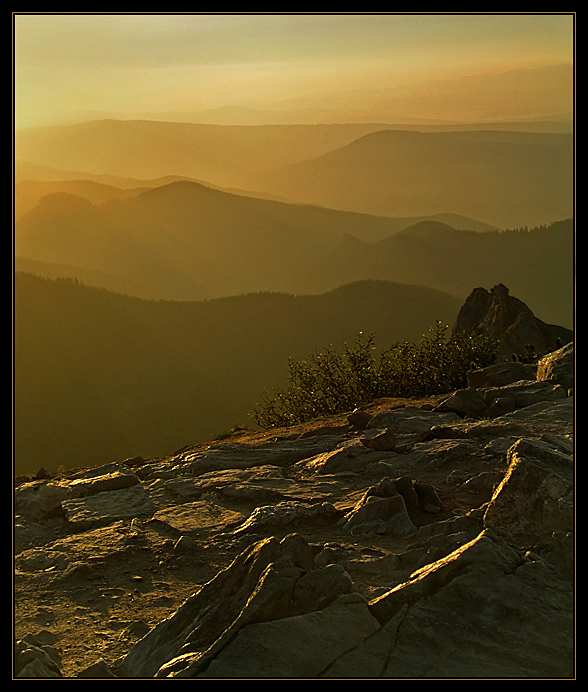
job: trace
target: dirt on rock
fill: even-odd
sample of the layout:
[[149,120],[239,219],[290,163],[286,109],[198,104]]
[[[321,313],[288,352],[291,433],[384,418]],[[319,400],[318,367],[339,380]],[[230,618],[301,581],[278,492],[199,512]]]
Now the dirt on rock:
[[[139,478],[136,489],[148,489],[152,510],[131,516],[120,512],[104,519],[91,519],[72,530],[72,511],[62,499],[39,509],[31,502],[16,506],[14,601],[14,637],[18,642],[32,636],[36,644],[57,655],[62,677],[92,677],[100,661],[112,667],[150,630],[172,615],[192,595],[229,565],[243,550],[262,537],[301,533],[309,543],[321,546],[324,559],[343,563],[357,589],[369,601],[407,579],[414,570],[438,557],[434,544],[415,543],[414,535],[346,532],[339,520],[356,506],[363,495],[391,472],[435,489],[441,506],[413,507],[409,517],[417,530],[438,522],[465,516],[473,531],[483,528],[483,510],[508,468],[504,448],[488,449],[488,439],[475,443],[463,438],[440,440],[434,454],[416,454],[414,438],[389,461],[384,452],[367,466],[310,474],[301,462],[258,462],[231,469],[229,463],[199,472],[195,466],[217,449],[251,456],[268,449],[286,449],[289,445],[306,443],[337,440],[341,445],[363,439],[366,430],[353,426],[347,414],[291,427],[266,431],[237,429],[221,440],[186,447],[163,459],[128,459],[120,464]],[[279,503],[329,508],[323,513],[293,515],[292,521],[260,523],[251,530],[238,530],[256,509]],[[52,485],[69,499],[74,481],[91,476],[91,470],[79,469],[41,479],[17,478],[16,492]],[[431,413],[447,395],[417,399],[387,399],[373,402],[363,410],[371,417],[409,407]]]

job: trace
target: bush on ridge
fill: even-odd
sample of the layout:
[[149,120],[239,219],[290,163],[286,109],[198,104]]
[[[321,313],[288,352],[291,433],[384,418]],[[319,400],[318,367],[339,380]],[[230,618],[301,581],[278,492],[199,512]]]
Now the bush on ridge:
[[310,355],[307,360],[289,360],[289,385],[264,396],[263,403],[252,413],[256,423],[263,428],[293,425],[351,410],[380,397],[409,397],[433,395],[452,391],[466,386],[466,374],[469,370],[490,365],[496,361],[498,343],[478,334],[464,332],[446,339],[447,326],[438,321],[416,342],[400,341],[379,353],[373,334],[366,337],[361,331],[353,345],[346,344],[339,350],[330,347],[321,352]]

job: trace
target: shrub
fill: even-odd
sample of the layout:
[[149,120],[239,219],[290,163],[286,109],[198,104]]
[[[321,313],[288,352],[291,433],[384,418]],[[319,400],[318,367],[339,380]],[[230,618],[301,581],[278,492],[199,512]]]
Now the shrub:
[[498,344],[480,335],[465,332],[446,339],[447,326],[438,321],[435,326],[427,331],[418,342],[400,342],[379,353],[373,335],[366,337],[361,331],[353,345],[345,345],[340,351],[330,347],[323,352],[312,354],[307,360],[297,361],[289,359],[289,386],[265,396],[262,405],[254,411],[253,416],[257,424],[263,428],[292,425],[354,409],[380,397],[412,397],[444,393],[466,386],[466,374],[468,370],[486,366],[495,363]]

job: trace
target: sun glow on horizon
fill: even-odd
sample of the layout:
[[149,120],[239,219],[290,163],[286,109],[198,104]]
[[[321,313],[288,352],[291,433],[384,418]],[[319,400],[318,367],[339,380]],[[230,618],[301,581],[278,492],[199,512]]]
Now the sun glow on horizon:
[[222,14],[90,14],[14,13],[14,97],[16,128],[85,119],[82,114],[109,114],[113,117],[130,117],[158,111],[192,111],[237,105],[269,108],[286,101],[302,100],[301,107],[312,107],[311,99],[364,89],[424,89],[424,85],[464,77],[561,64],[573,64],[573,14]]

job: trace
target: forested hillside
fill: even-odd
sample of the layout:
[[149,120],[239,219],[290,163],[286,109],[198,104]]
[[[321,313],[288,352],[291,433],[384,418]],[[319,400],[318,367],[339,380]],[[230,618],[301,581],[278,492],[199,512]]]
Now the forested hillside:
[[202,302],[147,301],[84,286],[72,280],[51,280],[20,273],[15,276],[15,466],[18,473],[35,471],[42,467],[93,465],[133,455],[162,455],[190,443],[209,439],[238,424],[254,424],[249,415],[265,390],[285,383],[288,357],[302,358],[319,349],[354,341],[359,331],[374,333],[382,347],[402,339],[418,339],[437,319],[452,325],[460,306],[458,299],[431,289],[376,281],[351,284],[321,295],[299,296],[275,293],[260,293]]
[[307,279],[316,292],[335,285],[344,280],[353,281],[370,278],[417,284],[437,289],[464,299],[474,287],[504,283],[531,308],[536,315],[545,321],[572,328],[574,319],[575,230],[573,220],[568,219],[538,227],[479,233],[458,230],[440,222],[421,222],[377,242],[369,243],[348,234],[335,250],[314,266]]

